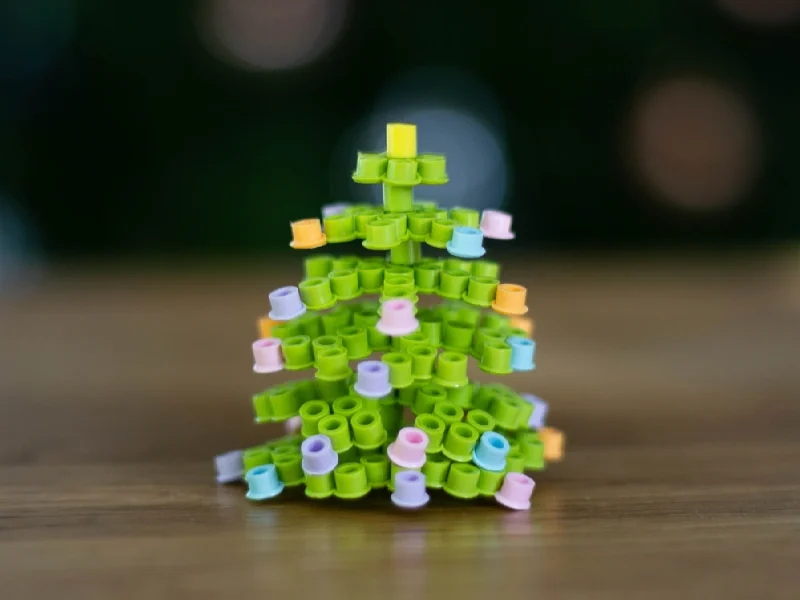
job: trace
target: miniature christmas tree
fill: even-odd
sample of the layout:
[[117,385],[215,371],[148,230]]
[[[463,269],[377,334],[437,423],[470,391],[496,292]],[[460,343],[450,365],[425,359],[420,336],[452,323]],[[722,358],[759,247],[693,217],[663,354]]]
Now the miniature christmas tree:
[[[480,384],[467,378],[470,358],[485,372],[495,375],[534,370],[533,322],[526,317],[526,288],[513,283],[501,283],[501,265],[484,259],[484,239],[512,240],[512,216],[496,210],[440,209],[434,202],[415,200],[414,191],[419,184],[440,185],[448,182],[445,156],[417,153],[415,125],[388,124],[386,153],[359,153],[353,181],[383,186],[383,205],[335,205],[323,208],[323,218],[292,222],[292,247],[302,251],[361,239],[364,248],[382,253],[376,257],[312,255],[304,261],[304,279],[296,286],[283,287],[270,293],[271,312],[259,321],[260,339],[253,344],[256,373],[315,370],[312,377],[272,386],[252,397],[256,422],[286,422],[288,435],[257,447],[216,457],[218,482],[245,480],[251,500],[266,500],[280,494],[286,487],[303,486],[307,497],[356,499],[387,488],[395,505],[405,508],[419,508],[429,501],[427,489],[439,489],[459,499],[491,497],[511,509],[529,509],[535,482],[523,473],[540,470],[563,456],[564,435],[545,424],[548,406],[536,396],[518,393],[501,383]],[[446,259],[422,257],[423,245],[447,251]],[[445,299],[440,304],[424,307],[426,296]]]

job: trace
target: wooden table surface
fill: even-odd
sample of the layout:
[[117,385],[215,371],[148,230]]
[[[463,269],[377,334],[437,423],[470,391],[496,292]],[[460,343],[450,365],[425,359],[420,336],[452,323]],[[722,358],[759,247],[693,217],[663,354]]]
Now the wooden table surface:
[[28,287],[0,298],[0,599],[41,598],[234,598],[323,597],[330,600],[453,596],[466,600],[496,594],[524,598],[799,598],[800,586],[800,269],[796,252],[741,257],[583,261],[560,258],[509,268],[509,278],[527,285],[538,341],[536,374],[508,378],[517,389],[534,392],[551,402],[551,423],[569,434],[566,461],[539,475],[533,510],[519,513],[437,497],[422,513],[395,512],[384,496],[355,504],[323,503],[288,498],[261,506],[245,501],[242,488],[215,486],[210,461],[214,454],[259,443],[278,430],[253,425],[249,395],[274,381],[250,372],[254,317],[264,311],[269,290],[294,281],[298,259],[277,270],[273,264],[150,269],[129,267],[61,268]]

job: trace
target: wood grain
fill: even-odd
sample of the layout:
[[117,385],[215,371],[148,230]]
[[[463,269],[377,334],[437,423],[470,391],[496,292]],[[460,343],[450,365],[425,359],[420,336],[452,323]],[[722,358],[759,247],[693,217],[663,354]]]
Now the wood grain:
[[331,599],[435,597],[485,598],[487,594],[557,598],[796,598],[800,596],[800,368],[800,274],[795,254],[775,253],[747,257],[585,261],[563,258],[510,267],[506,278],[528,286],[538,342],[536,374],[508,378],[515,387],[536,393],[551,402],[551,423],[568,431],[567,460],[539,476],[533,511],[515,514],[490,505],[466,505],[438,495],[422,513],[397,513],[382,496],[351,504],[288,498],[264,506],[246,502],[241,488],[213,485],[210,459],[215,453],[258,443],[277,430],[253,425],[249,396],[269,381],[250,372],[250,344],[269,289],[292,282],[298,259],[276,270],[271,264],[189,268],[71,267],[50,272],[32,286],[0,297],[0,584],[0,598],[134,598],[325,597]]

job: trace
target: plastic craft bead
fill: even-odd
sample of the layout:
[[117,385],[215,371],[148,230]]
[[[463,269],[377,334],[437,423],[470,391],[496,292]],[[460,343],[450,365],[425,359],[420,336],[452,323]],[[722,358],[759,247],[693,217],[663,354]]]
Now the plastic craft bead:
[[478,483],[478,487],[480,495],[486,497],[494,497],[499,490],[506,475],[504,471],[489,471],[481,468]]
[[308,309],[313,310],[324,310],[330,308],[337,302],[331,288],[330,280],[326,278],[313,278],[302,281],[299,285],[300,296]]
[[382,153],[372,153],[358,152],[356,171],[353,173],[352,178],[355,182],[365,184],[372,184],[379,183],[386,171],[387,161],[387,156]]
[[382,454],[373,454],[360,457],[361,464],[365,467],[368,483],[372,489],[381,489],[386,487],[389,479],[390,469],[388,457]]
[[466,292],[469,280],[471,276],[470,272],[462,270],[452,270],[444,269],[441,273],[439,287],[437,292],[440,297],[460,300]]
[[272,459],[272,451],[267,447],[262,445],[246,449],[242,454],[242,469],[245,474],[253,468],[271,463]]
[[350,325],[353,317],[352,313],[349,307],[342,305],[335,308],[322,316],[321,320],[323,332],[326,336],[337,336],[339,330],[344,327]]
[[483,246],[483,235],[480,230],[474,227],[458,226],[453,229],[451,240],[446,244],[446,248],[449,253],[454,256],[473,259],[478,258],[484,255],[486,251]]
[[506,438],[498,433],[489,431],[482,434],[478,443],[473,453],[473,462],[483,470],[500,472],[504,472],[506,465],[506,457],[510,451],[510,445]]
[[409,469],[419,469],[424,465],[426,458],[426,451],[429,441],[425,432],[419,428],[413,427],[407,427],[400,430],[395,441],[388,446],[387,451],[390,460],[395,464],[401,467]]
[[498,427],[509,430],[515,429],[518,421],[522,400],[507,394],[497,394],[491,401],[489,407],[489,411],[495,420]]
[[451,462],[440,452],[435,454],[429,454],[425,463],[422,468],[422,472],[426,478],[426,484],[428,488],[435,489],[441,489],[446,481]]
[[415,383],[407,387],[395,390],[395,395],[398,405],[411,408],[413,401],[416,397],[419,382],[415,381]]
[[450,209],[449,214],[450,218],[456,222],[459,226],[473,228],[478,228],[480,224],[481,215],[479,211],[462,207],[454,207]]
[[545,426],[547,414],[549,409],[548,404],[538,397],[531,394],[519,394],[523,399],[532,404],[533,410],[528,421],[528,426],[530,429],[539,430]]
[[475,331],[472,325],[468,322],[456,320],[445,321],[443,329],[444,333],[443,345],[446,350],[457,352],[468,353],[471,351],[473,343],[473,336]]
[[305,219],[297,221],[291,223],[291,229],[293,238],[289,245],[295,249],[312,249],[324,246],[327,242],[325,234],[322,231],[322,226],[319,219]]
[[390,263],[393,265],[401,265],[403,266],[416,264],[419,260],[421,256],[420,242],[409,239],[390,250]]
[[444,249],[452,237],[456,224],[453,220],[445,218],[435,218],[432,222],[430,232],[424,241],[429,245],[436,248]]
[[444,442],[442,451],[446,457],[455,462],[468,462],[472,460],[473,451],[479,439],[479,435],[476,429],[467,423],[460,422],[452,425],[448,428],[444,438]]
[[565,442],[565,437],[563,432],[552,427],[544,427],[539,430],[539,436],[544,445],[544,457],[547,462],[559,462],[563,458]]
[[367,332],[366,328],[355,326],[346,326],[338,330],[338,335],[343,346],[347,352],[349,360],[359,360],[368,356],[371,354]]
[[372,209],[370,210],[366,210],[355,215],[354,218],[355,236],[359,239],[366,239],[367,226],[371,221],[381,216],[382,212],[376,209]]
[[335,204],[324,205],[321,210],[323,218],[335,215],[343,214],[352,214],[354,207],[347,203],[333,203]]
[[291,286],[286,286],[275,290],[269,294],[269,299],[271,307],[269,318],[275,321],[287,321],[300,316],[306,312],[307,307],[301,300],[301,296],[297,287]]
[[396,474],[394,483],[395,490],[391,497],[392,502],[400,508],[407,509],[417,509],[427,504],[430,498],[426,490],[426,479],[424,474],[412,471],[407,471]]
[[440,317],[435,313],[425,309],[418,314],[418,320],[420,324],[420,331],[426,334],[428,338],[428,343],[433,346],[439,346],[442,342],[443,323]]
[[362,398],[350,396],[343,396],[333,401],[332,408],[333,414],[340,415],[349,420],[349,419],[363,408],[363,403]]
[[417,242],[422,242],[426,240],[430,234],[431,229],[431,225],[435,217],[434,212],[416,212],[408,215],[408,231],[410,240]]
[[388,213],[383,215],[383,219],[393,222],[396,228],[397,238],[401,242],[405,242],[409,239],[407,229],[407,216],[403,213]]
[[529,510],[531,505],[530,500],[533,494],[535,486],[535,482],[530,478],[520,473],[510,473],[505,476],[501,489],[495,496],[496,501],[506,507],[515,510]]
[[462,421],[465,413],[462,408],[452,403],[445,401],[441,401],[436,403],[433,410],[433,414],[438,417],[444,422],[446,426],[449,426]]
[[381,217],[368,222],[366,226],[366,239],[361,243],[365,248],[373,250],[389,250],[403,242],[398,236],[398,227],[394,221]]
[[344,499],[356,499],[365,496],[371,489],[367,477],[365,466],[359,462],[351,462],[338,465],[333,472],[334,480],[335,484],[334,495],[339,498]]
[[[412,210],[414,196],[413,191],[413,187],[407,187],[387,184],[385,182],[382,187],[383,197],[383,207],[386,212],[395,213],[407,212]],[[392,165],[396,166],[393,160]]]
[[223,484],[230,483],[241,480],[244,471],[243,452],[239,450],[234,450],[216,456],[214,461],[216,473],[216,479],[218,483]]
[[301,432],[303,436],[308,437],[318,434],[319,430],[318,427],[320,420],[327,416],[331,413],[331,408],[329,404],[323,400],[312,400],[304,403],[299,410],[299,414],[302,423],[301,428]]
[[355,228],[353,214],[336,214],[325,217],[323,221],[325,234],[327,243],[342,243],[351,241],[355,239]]
[[411,359],[412,363],[412,373],[415,381],[425,381],[431,379],[433,375],[433,369],[437,353],[436,347],[425,344],[415,344],[407,347],[407,353]]
[[471,272],[473,276],[480,277],[488,277],[494,279],[499,279],[500,273],[500,265],[495,262],[484,260],[474,261],[471,266]]
[[454,497],[462,499],[471,499],[477,497],[479,494],[478,482],[480,477],[480,469],[472,464],[456,463],[450,466],[448,473],[447,479],[443,487],[444,491]]
[[311,475],[306,472],[304,477],[305,485],[305,495],[310,498],[315,499],[326,499],[333,495],[334,488],[333,471],[322,475]]
[[481,434],[492,431],[495,426],[494,418],[486,411],[478,409],[468,411],[466,418],[466,422],[474,427]]
[[405,336],[397,337],[392,338],[392,346],[395,351],[408,351],[411,347],[424,345],[428,347],[428,336],[423,332],[419,330]]
[[304,475],[302,467],[302,455],[298,452],[294,452],[274,456],[273,462],[279,478],[286,487],[293,487],[301,485],[304,481]]
[[487,277],[473,276],[469,278],[467,289],[463,296],[464,301],[477,306],[484,307],[490,307],[495,298],[496,291],[499,284],[498,280]]
[[329,278],[332,292],[337,299],[341,301],[354,299],[362,295],[362,291],[359,283],[358,272],[354,269],[335,270],[330,273]]
[[483,350],[480,361],[480,369],[486,372],[494,374],[507,374],[512,372],[512,357],[513,355],[512,346],[504,342],[490,341],[486,341],[483,345]]
[[393,388],[403,388],[413,384],[414,380],[412,368],[413,364],[411,358],[406,354],[398,352],[390,352],[383,355],[382,362],[389,367],[389,379],[390,383]]
[[424,413],[417,415],[414,423],[415,427],[424,432],[428,439],[428,443],[426,450],[426,454],[433,454],[441,452],[442,443],[446,429],[444,421],[439,417],[433,414]]
[[381,333],[391,336],[400,336],[407,335],[415,331],[419,328],[419,323],[414,314],[414,306],[413,302],[407,299],[393,299],[382,303],[381,309],[381,317],[376,326]]
[[337,466],[339,459],[338,453],[334,452],[329,436],[317,434],[307,438],[301,445],[301,450],[302,460],[301,464],[303,472],[307,475],[317,476],[329,474]]
[[486,238],[501,240],[509,240],[514,239],[515,235],[511,230],[512,218],[510,214],[501,211],[493,210],[484,210],[482,217],[480,227]]
[[389,336],[381,332],[377,328],[377,324],[380,320],[380,316],[376,310],[362,310],[354,315],[354,325],[366,327],[369,345],[373,352],[388,350],[391,346],[391,340]]
[[350,422],[353,433],[355,447],[363,451],[376,450],[383,446],[387,439],[387,432],[384,426],[380,413],[369,409],[362,409],[352,415]]
[[447,388],[447,401],[465,410],[472,409],[472,399],[474,388],[476,384],[469,383],[463,386]]
[[535,330],[535,324],[533,320],[527,317],[515,316],[511,316],[509,323],[510,326],[521,333],[520,337],[533,337]]
[[343,346],[342,345],[339,336],[327,335],[316,337],[311,343],[313,356],[315,365],[318,361],[318,358],[321,353],[326,350]]
[[284,489],[284,483],[279,480],[275,465],[268,464],[256,467],[247,472],[245,479],[248,486],[247,498],[254,501],[259,501],[273,498],[280,494]]
[[392,390],[390,382],[390,373],[389,366],[380,361],[366,361],[359,363],[357,369],[357,379],[354,387],[354,391],[361,396],[367,398],[381,398],[390,394]]
[[320,433],[325,435],[330,438],[334,451],[340,454],[348,450],[353,447],[353,442],[348,422],[346,418],[340,415],[329,415],[320,420],[318,424],[318,429]]
[[347,379],[351,376],[353,371],[348,364],[348,358],[347,351],[341,347],[335,347],[319,351],[317,357],[317,369],[315,376],[317,379],[325,381],[339,381]]
[[544,445],[536,432],[528,431],[530,432],[523,432],[519,437],[520,452],[523,459],[524,468],[527,470],[544,470],[546,463],[544,456]]
[[511,358],[510,362],[511,368],[515,371],[530,371],[535,369],[534,359],[535,349],[535,342],[521,337],[508,337],[507,342],[511,348]]
[[441,271],[437,264],[418,264],[415,269],[415,284],[418,291],[431,294],[436,292],[439,286],[439,280]]
[[517,447],[512,447],[506,458],[506,473],[523,473],[524,469],[524,458],[519,448]]
[[445,184],[449,181],[446,170],[446,160],[445,156],[436,154],[422,154],[417,157],[419,173],[422,179],[422,183],[428,185],[440,185]]
[[476,329],[473,341],[472,356],[480,361],[483,354],[483,347],[486,342],[493,342],[502,343],[506,341],[507,336],[502,330],[485,327]]
[[417,154],[417,136],[416,125],[403,123],[388,123],[386,127],[387,153],[388,158],[415,158]]
[[497,286],[495,299],[491,306],[495,311],[505,315],[514,315],[516,316],[526,314],[529,308],[525,305],[527,292],[525,287],[514,284],[501,284]]
[[360,263],[357,272],[360,286],[364,293],[377,293],[381,291],[384,279],[384,266],[371,263]]
[[460,387],[468,384],[469,382],[467,375],[467,355],[457,352],[447,351],[438,355],[434,378],[434,382],[446,388],[453,387]]
[[293,321],[292,324],[297,325],[299,332],[295,335],[308,335],[312,340],[322,335],[323,335],[322,320],[319,314],[306,312],[307,313]]
[[258,319],[258,327],[259,337],[261,338],[278,337],[272,335],[272,330],[274,326],[279,325],[279,322],[269,318],[268,316],[263,316]]
[[264,374],[274,373],[283,370],[284,363],[281,351],[281,340],[274,338],[258,339],[252,346],[255,363],[253,369],[255,373]]
[[412,404],[412,409],[415,414],[432,413],[433,409],[436,404],[447,400],[447,393],[444,387],[435,383],[428,383],[418,388],[416,397]]

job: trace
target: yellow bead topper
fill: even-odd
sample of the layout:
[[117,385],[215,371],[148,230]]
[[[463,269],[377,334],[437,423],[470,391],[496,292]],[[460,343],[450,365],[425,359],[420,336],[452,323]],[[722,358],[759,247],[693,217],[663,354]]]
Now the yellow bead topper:
[[387,126],[387,158],[416,158],[417,154],[417,140],[416,125],[400,123],[389,123]]

